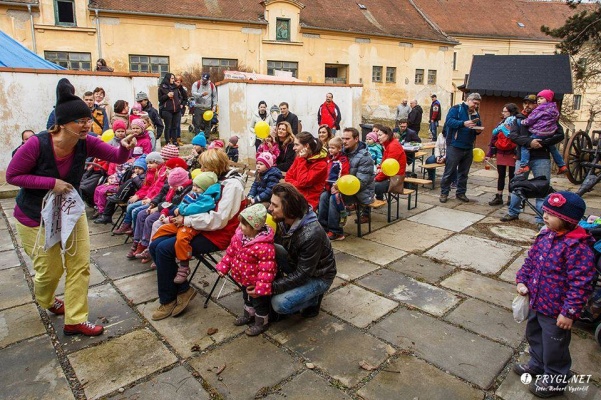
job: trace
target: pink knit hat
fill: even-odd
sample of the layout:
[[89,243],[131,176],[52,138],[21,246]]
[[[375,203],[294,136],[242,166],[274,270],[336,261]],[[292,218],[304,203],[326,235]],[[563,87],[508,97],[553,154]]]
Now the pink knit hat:
[[160,154],[165,161],[166,161],[174,157],[179,157],[179,148],[176,146],[172,144],[168,144],[161,148]]
[[136,126],[140,127],[143,132],[146,130],[146,125],[142,119],[138,118],[137,118],[130,122],[131,127]]
[[376,133],[374,132],[370,132],[366,135],[366,139],[371,139],[375,142],[378,143],[378,138]]
[[168,182],[171,187],[178,187],[183,185],[189,178],[188,172],[182,168],[180,167],[176,167],[169,172],[168,178]]
[[208,149],[222,149],[224,148],[224,144],[221,140],[217,139],[215,139],[209,144]]
[[139,112],[143,111],[142,110],[142,108],[141,104],[136,102],[136,103],[133,104],[131,108],[133,109],[131,110],[135,110]]
[[554,93],[552,90],[548,89],[545,89],[543,90],[537,94],[537,98],[540,97],[542,97],[546,99],[548,103],[552,101],[554,97]]
[[127,127],[124,121],[120,119],[118,119],[113,122],[112,127],[113,131],[115,131],[119,129],[127,129]]
[[275,163],[275,161],[274,157],[271,153],[267,152],[263,152],[258,155],[255,161],[263,163],[268,169],[272,167]]

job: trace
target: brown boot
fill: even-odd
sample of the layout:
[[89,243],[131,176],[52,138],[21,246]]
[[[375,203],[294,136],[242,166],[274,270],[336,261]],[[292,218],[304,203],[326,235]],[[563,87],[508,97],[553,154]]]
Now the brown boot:
[[120,228],[113,231],[113,234],[117,235],[121,235],[125,234],[128,235],[132,235],[133,233],[132,225],[128,223],[123,223]]
[[245,333],[249,336],[256,336],[264,332],[268,329],[269,322],[268,321],[268,315],[264,316],[255,315],[255,325],[253,325],[245,330]]
[[172,315],[172,313],[177,303],[177,299],[167,304],[161,304],[158,308],[158,309],[154,311],[151,317],[152,320],[157,321],[164,319]]

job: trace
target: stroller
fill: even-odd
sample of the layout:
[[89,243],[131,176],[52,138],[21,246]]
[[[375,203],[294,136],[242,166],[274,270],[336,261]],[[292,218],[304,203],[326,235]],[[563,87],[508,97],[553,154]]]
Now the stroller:
[[[596,275],[594,279],[592,295],[586,304],[579,320],[580,322],[590,326],[596,326],[594,337],[600,346],[601,343],[601,251],[601,224],[597,227],[593,228],[582,227],[597,240],[594,247]],[[549,194],[555,191],[550,185],[549,181],[543,176],[538,177],[528,180],[522,175],[518,175],[511,180],[509,186],[510,192],[519,197],[523,205],[529,206],[538,216],[542,218],[542,213],[528,200],[535,198],[544,198]]]

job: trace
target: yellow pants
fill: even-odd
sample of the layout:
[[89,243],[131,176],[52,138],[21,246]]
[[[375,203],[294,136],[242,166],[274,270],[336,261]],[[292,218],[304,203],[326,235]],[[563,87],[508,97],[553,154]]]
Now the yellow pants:
[[23,247],[26,253],[32,260],[35,272],[34,283],[35,296],[36,300],[41,307],[47,309],[53,305],[56,288],[63,273],[66,269],[65,294],[65,324],[70,325],[88,321],[88,291],[90,272],[90,243],[87,218],[84,213],[77,223],[67,242],[67,250],[64,255],[64,266],[62,260],[60,243],[56,244],[46,251],[44,251],[45,236],[43,227],[36,246],[36,239],[40,227],[28,227],[17,222],[16,227]]

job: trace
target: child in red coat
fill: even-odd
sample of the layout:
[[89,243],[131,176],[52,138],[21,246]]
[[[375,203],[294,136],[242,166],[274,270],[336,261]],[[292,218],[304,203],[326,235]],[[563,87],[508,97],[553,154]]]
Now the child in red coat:
[[578,223],[585,213],[586,203],[577,195],[567,191],[551,193],[543,203],[543,217],[546,227],[541,230],[516,276],[517,290],[520,295],[530,294],[530,306],[526,331],[526,336],[530,346],[530,361],[526,364],[515,364],[513,370],[519,375],[530,374],[532,379],[529,389],[536,397],[549,397],[560,394],[564,391],[570,378],[571,359],[569,350],[572,323],[578,318],[592,291],[592,283],[595,271],[592,247],[594,240]]
[[[247,329],[245,333],[250,336],[255,336],[267,330],[271,295],[271,284],[275,277],[277,269],[275,259],[274,234],[273,230],[265,224],[267,215],[267,211],[264,205],[259,203],[244,209],[239,215],[240,223],[223,258],[215,267],[221,276],[225,276],[228,272],[235,281],[242,285],[242,294],[244,302],[244,314],[236,319],[234,323],[237,326],[245,325],[254,320],[255,324]],[[258,297],[250,297],[246,288],[256,293]]]

